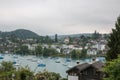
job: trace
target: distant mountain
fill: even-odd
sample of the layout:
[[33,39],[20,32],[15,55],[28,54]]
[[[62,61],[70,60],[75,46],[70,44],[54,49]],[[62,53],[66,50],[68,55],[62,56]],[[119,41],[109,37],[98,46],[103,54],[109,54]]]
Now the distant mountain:
[[23,29],[17,29],[17,30],[9,32],[1,32],[0,30],[0,37],[6,37],[13,36],[23,39],[31,38],[35,38],[39,37],[39,35],[29,30]]
[[[83,35],[86,37],[91,37],[93,33],[83,33],[79,34],[75,34],[63,35],[58,35],[58,39],[63,39],[67,37],[79,37]],[[55,36],[50,36],[50,38],[54,39]]]
[[[63,39],[67,37],[71,37],[71,38],[84,36],[87,37],[92,37],[94,33],[80,33],[78,34],[74,34],[62,35],[58,35],[58,39]],[[109,34],[107,33],[103,33],[105,34],[99,33],[100,34],[104,36],[104,37],[107,36],[108,38]],[[48,37],[52,38],[50,39],[55,39],[55,36],[53,35]]]

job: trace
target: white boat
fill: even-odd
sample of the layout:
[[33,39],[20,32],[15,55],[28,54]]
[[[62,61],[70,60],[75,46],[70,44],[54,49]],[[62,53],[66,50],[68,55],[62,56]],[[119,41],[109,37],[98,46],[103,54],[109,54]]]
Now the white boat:
[[59,63],[62,61],[59,59],[58,59],[54,62]]
[[37,62],[38,64],[41,63],[41,60],[38,60]]
[[65,62],[65,63],[62,64],[65,66],[69,65]]
[[19,63],[17,63],[13,65],[17,66],[21,66],[20,65]]
[[15,59],[13,62],[14,65],[16,66],[20,66],[20,63],[18,59]]
[[71,59],[67,58],[66,57],[66,62],[71,62]]
[[13,58],[18,58],[18,56],[17,55],[13,55]]
[[32,59],[31,61],[33,62],[37,62],[37,59]]
[[68,68],[72,68],[74,66],[68,65]]
[[30,61],[33,59],[31,58],[26,59]]

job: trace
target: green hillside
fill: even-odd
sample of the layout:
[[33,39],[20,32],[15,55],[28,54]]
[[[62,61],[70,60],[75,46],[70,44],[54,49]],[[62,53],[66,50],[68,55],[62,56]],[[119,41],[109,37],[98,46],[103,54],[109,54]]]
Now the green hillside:
[[9,32],[0,32],[0,37],[4,38],[5,37],[14,36],[22,39],[31,38],[35,38],[39,37],[39,35],[29,30],[21,29],[17,29],[17,30]]

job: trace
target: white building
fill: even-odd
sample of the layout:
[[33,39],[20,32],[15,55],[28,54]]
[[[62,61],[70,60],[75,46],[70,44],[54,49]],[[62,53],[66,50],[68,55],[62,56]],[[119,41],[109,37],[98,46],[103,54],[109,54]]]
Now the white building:
[[35,48],[39,45],[37,44],[31,44],[33,45],[28,44],[24,44],[24,45],[29,47],[27,48],[30,50],[35,50]]
[[59,53],[60,53],[60,49],[58,48],[55,50]]
[[64,39],[64,43],[67,44],[70,42],[68,37]]
[[45,44],[44,45],[43,43],[42,48],[49,48],[49,45]]
[[88,49],[87,51],[87,55],[96,55],[98,53],[96,48],[91,48],[93,49]]
[[106,45],[102,43],[97,43],[93,45],[92,48],[97,48],[97,50],[99,50],[103,51],[104,50]]

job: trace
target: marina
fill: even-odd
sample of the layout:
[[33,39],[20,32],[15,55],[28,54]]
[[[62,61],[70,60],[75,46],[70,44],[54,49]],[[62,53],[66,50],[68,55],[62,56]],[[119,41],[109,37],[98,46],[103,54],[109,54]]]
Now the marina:
[[[53,72],[58,73],[62,76],[60,77],[67,78],[67,76],[66,71],[76,65],[77,65],[76,61],[77,63],[79,60],[80,64],[87,63],[85,62],[90,63],[92,59],[78,60],[74,60],[66,61],[66,58],[59,58],[61,57],[57,58],[50,58],[52,57],[44,58],[38,57],[29,55],[25,56],[16,55],[6,54],[4,55],[0,54],[0,58],[1,56],[0,61],[0,62],[5,61],[9,61],[13,62],[13,64],[16,68],[20,67],[24,67],[26,66],[30,68],[30,70],[34,72],[34,73],[43,72],[45,70],[50,71],[48,72]],[[97,60],[100,61],[104,62],[105,60],[105,58],[103,57],[98,57]]]

